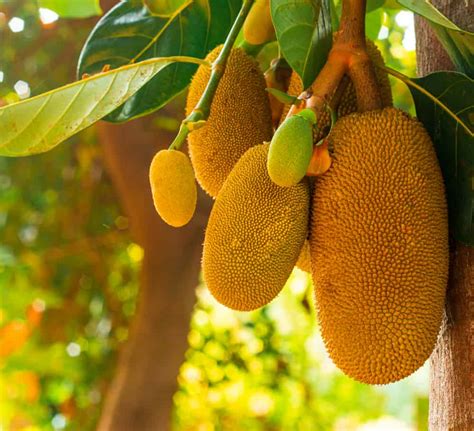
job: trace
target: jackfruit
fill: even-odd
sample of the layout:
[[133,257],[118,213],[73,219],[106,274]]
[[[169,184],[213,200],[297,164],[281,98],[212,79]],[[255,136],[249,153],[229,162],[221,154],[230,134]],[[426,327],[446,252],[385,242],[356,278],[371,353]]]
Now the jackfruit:
[[270,0],[256,0],[249,13],[244,23],[243,30],[243,34],[245,41],[253,45],[260,45],[269,42],[275,38],[275,32],[272,21],[270,9]]
[[276,131],[270,143],[267,165],[268,172],[271,179],[274,183],[282,187],[290,187],[298,183],[305,175],[312,156],[313,148],[313,125],[316,120],[313,110],[305,109],[300,114],[294,115],[284,121]]
[[197,200],[197,190],[191,163],[186,154],[176,150],[161,150],[154,157],[150,167],[149,176],[153,199],[156,210],[163,220],[168,224],[175,227],[180,227],[188,223],[194,214]]
[[[350,80],[342,94],[339,105],[337,109],[337,114],[338,118],[342,117],[357,111],[357,99],[354,86]],[[392,96],[390,84],[387,73],[379,68],[375,67],[375,72],[381,95],[382,103],[383,107],[392,106]],[[314,142],[317,142],[327,134],[331,122],[330,115],[327,110],[323,110],[320,114],[318,118],[317,128],[314,137]],[[301,79],[297,73],[293,71],[290,81],[287,93],[292,96],[298,96],[304,91]],[[366,40],[366,45],[368,54],[374,65],[384,65],[383,57],[375,44],[371,40]],[[285,119],[292,105],[285,105],[281,119],[281,123]]]
[[[239,48],[234,48],[229,55],[225,71],[220,81],[211,106],[209,118],[204,126],[190,133],[188,138],[189,152],[197,180],[203,189],[212,197],[216,197],[225,180],[235,164],[248,148],[270,140],[273,132],[271,113],[268,97],[265,88],[265,80],[256,61]],[[190,114],[199,100],[208,82],[211,72],[208,67],[200,66],[193,78],[187,98],[186,113]],[[211,62],[216,59],[223,46],[219,46],[209,53],[206,59]]]
[[266,163],[269,147],[267,143],[249,149],[238,162],[227,179],[214,204],[208,223],[205,236],[202,264],[204,279],[212,295],[222,304],[232,309],[244,311],[254,310],[267,304],[278,295],[288,278],[296,262],[307,233],[310,194],[308,182],[305,180],[292,187],[282,188],[273,183],[267,173]]
[[333,361],[346,374],[362,382],[372,384],[386,384],[406,377],[422,366],[431,353],[436,341],[441,322],[448,271],[448,230],[447,211],[443,181],[435,152],[427,132],[417,120],[394,108],[380,110],[346,116],[338,121],[329,136],[333,149],[333,165],[325,175],[316,177],[310,231],[310,245],[317,306],[323,339]]

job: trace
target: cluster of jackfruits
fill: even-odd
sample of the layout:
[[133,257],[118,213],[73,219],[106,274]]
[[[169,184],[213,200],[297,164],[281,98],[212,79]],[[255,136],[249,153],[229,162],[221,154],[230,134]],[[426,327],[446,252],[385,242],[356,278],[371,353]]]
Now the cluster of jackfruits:
[[[156,207],[163,219],[173,226],[183,225],[191,218],[196,202],[194,178],[215,200],[206,231],[202,260],[204,280],[213,296],[221,303],[236,310],[254,310],[272,301],[282,289],[296,264],[312,273],[319,321],[326,346],[336,365],[348,375],[364,383],[381,384],[396,381],[412,373],[423,364],[433,349],[441,322],[448,267],[447,211],[442,177],[431,141],[420,122],[392,106],[388,76],[382,71],[376,72],[384,108],[358,114],[354,87],[350,81],[341,94],[335,125],[325,112],[317,118],[312,110],[305,109],[286,119],[288,110],[284,109],[278,130],[273,131],[271,110],[263,76],[256,61],[239,48],[233,48],[211,107],[209,119],[202,128],[192,131],[188,139],[190,162],[182,152],[167,150],[158,153],[152,164],[150,176]],[[210,75],[209,68],[200,66],[191,83],[186,110],[190,113],[203,93]],[[325,151],[330,153],[331,165],[323,175],[308,177],[314,157],[320,150],[323,137]],[[369,53],[374,63],[382,63],[381,55],[373,44],[368,42]],[[302,88],[293,78],[288,92],[302,92]],[[220,46],[209,54],[208,60],[213,61],[220,51]],[[163,192],[163,180],[174,184]]]

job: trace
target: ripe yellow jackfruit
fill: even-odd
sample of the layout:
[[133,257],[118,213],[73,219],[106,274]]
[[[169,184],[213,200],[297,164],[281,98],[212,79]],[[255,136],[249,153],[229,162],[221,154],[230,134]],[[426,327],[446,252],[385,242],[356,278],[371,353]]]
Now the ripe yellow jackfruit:
[[409,375],[422,366],[434,347],[440,326],[448,274],[448,234],[447,211],[443,181],[435,152],[427,132],[417,120],[394,108],[346,116],[338,121],[329,136],[334,149],[333,165],[325,175],[316,178],[310,230],[310,244],[318,313],[323,338],[330,355],[338,367],[351,377],[368,384],[383,384],[396,381]]
[[[349,82],[342,94],[337,111],[338,118],[342,117],[349,114],[357,111],[357,99],[355,89],[351,81]],[[387,73],[379,68],[375,67],[375,72],[378,84],[380,89],[383,107],[387,107],[392,105],[392,96],[390,84]],[[318,116],[318,131],[313,138],[316,143],[327,134],[331,122],[329,113],[325,110]],[[375,65],[384,65],[383,57],[375,44],[371,40],[366,40],[367,51],[369,56]],[[287,93],[293,96],[297,96],[303,92],[303,85],[299,75],[293,72],[290,81],[289,87]],[[286,104],[282,114],[281,121],[285,119],[291,106]]]
[[[240,48],[234,48],[230,53],[224,75],[221,79],[213,100],[209,117],[205,125],[201,128],[191,132],[188,138],[190,156],[198,182],[205,191],[213,197],[216,197],[225,180],[235,164],[248,148],[270,140],[273,132],[271,114],[269,102],[265,87],[265,81],[257,62]],[[187,115],[189,115],[199,100],[206,86],[210,76],[210,71],[208,67],[200,66],[194,76],[189,89],[186,108]],[[220,45],[207,56],[207,60],[212,62],[216,59],[222,48]]]
[[176,150],[162,150],[157,153],[153,159],[150,167],[149,176],[153,199],[156,210],[164,221],[170,225],[176,227],[180,227],[188,223],[194,214],[197,198],[197,190],[191,163],[186,154]]
[[[268,172],[270,177],[274,183],[282,187],[289,187],[298,183],[305,175],[312,156],[313,148],[313,125],[316,119],[314,112],[308,109],[304,109],[301,114],[294,115],[284,121],[276,131],[270,143],[267,165]],[[311,115],[311,119],[305,118],[305,113]]]
[[202,265],[204,279],[212,295],[222,304],[232,309],[246,311],[253,310],[265,305],[277,296],[287,280],[295,264],[307,233],[307,229],[310,195],[308,182],[305,180],[292,187],[282,188],[273,183],[267,173],[266,163],[268,152],[268,144],[262,144],[248,150],[238,162],[223,186],[215,202],[209,220],[205,236]]
[[270,4],[270,0],[256,0],[249,13],[243,27],[243,35],[245,40],[252,45],[258,45],[263,44],[272,40],[275,38],[275,32],[271,17]]

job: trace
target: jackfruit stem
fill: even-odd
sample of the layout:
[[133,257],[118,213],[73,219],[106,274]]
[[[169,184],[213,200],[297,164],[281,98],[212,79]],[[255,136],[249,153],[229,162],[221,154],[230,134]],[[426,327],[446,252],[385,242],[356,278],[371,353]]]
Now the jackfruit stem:
[[340,28],[337,33],[337,38],[336,42],[343,44],[347,44],[358,45],[365,48],[365,22],[366,0],[343,0],[342,7]]
[[377,109],[381,109],[382,105],[380,90],[377,83],[374,67],[366,49],[365,26],[365,18],[366,0],[343,0],[342,15],[340,29],[336,32],[333,46],[328,56],[328,60],[312,85],[313,93],[304,106],[300,107],[292,107],[287,116],[295,114],[299,109],[310,108],[319,113],[326,104],[331,104],[333,108],[337,102],[334,98],[341,81],[346,74],[350,77],[356,90],[358,109],[362,112]]
[[181,124],[177,135],[173,141],[170,145],[168,149],[171,150],[179,150],[182,145],[185,141],[190,131],[189,127],[183,121]]
[[358,111],[363,112],[382,108],[382,101],[380,91],[375,74],[375,70],[366,48],[365,22],[366,0],[343,0],[340,28],[336,35],[335,48],[348,53],[348,74],[352,81],[356,91]]
[[206,87],[199,101],[192,111],[182,122],[178,134],[171,144],[169,149],[179,149],[184,142],[187,136],[192,130],[196,130],[204,125],[209,116],[212,102],[220,81],[224,73],[228,57],[239,33],[252,6],[255,0],[244,0],[238,15],[235,20],[217,59],[211,64],[211,74]]
[[328,104],[329,104],[333,95],[347,71],[347,65],[343,58],[340,58],[337,52],[332,49],[329,54],[328,60],[314,82],[312,88],[312,93],[305,106],[299,106],[293,105],[288,114],[288,116],[294,115],[300,110],[305,108],[312,108],[317,114]]

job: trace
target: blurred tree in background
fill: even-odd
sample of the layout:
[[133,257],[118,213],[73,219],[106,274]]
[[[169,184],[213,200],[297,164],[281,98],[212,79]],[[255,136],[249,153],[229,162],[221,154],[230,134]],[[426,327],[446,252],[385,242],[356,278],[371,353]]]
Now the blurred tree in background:
[[[20,159],[0,159],[0,396],[0,427],[5,430],[91,430],[95,428],[115,366],[119,347],[127,338],[136,303],[143,249],[131,240],[128,220],[119,207],[115,191],[103,167],[103,156],[95,126],[71,139],[69,143],[43,155]],[[303,272],[295,271],[281,296],[267,307],[249,314],[230,311],[217,304],[201,286],[188,337],[189,348],[179,376],[179,389],[175,396],[174,428],[179,431],[190,430],[422,430],[427,428],[427,370],[423,369],[408,379],[386,387],[371,387],[354,382],[335,368],[325,352],[315,321],[310,279]],[[39,10],[36,1],[25,0],[14,2],[0,2],[0,103],[5,104],[72,81],[79,51],[96,19],[71,20],[58,18],[46,9]],[[413,14],[394,8],[375,9],[367,18],[368,34],[390,59],[388,65],[409,75],[415,75]],[[152,116],[152,127],[157,131],[174,131],[179,124],[178,118],[160,112]],[[413,105],[407,89],[398,80],[393,87],[396,106],[413,111]],[[183,104],[180,98],[176,103],[180,113]]]

